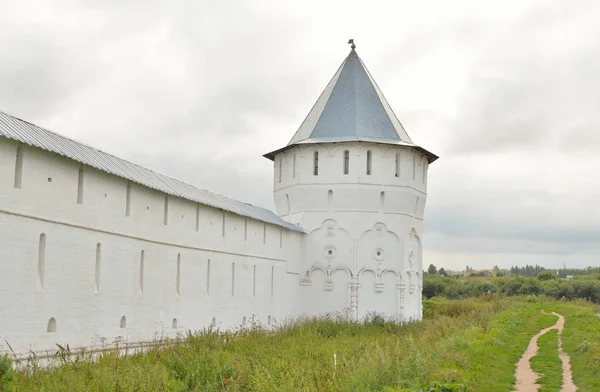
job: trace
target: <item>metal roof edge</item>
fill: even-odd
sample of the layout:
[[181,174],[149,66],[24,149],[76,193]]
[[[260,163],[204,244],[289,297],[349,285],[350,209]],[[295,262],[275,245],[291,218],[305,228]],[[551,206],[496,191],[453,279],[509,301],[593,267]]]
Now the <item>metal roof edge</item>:
[[392,145],[415,148],[420,151],[428,157],[428,163],[430,164],[439,159],[437,155],[420,146],[402,141],[388,141],[379,139],[363,138],[355,138],[344,140],[337,138],[331,140],[323,139],[307,139],[278,149],[262,155],[269,160],[274,161],[275,155],[283,151],[299,145],[314,144],[324,144],[347,143],[368,143]]
[[115,176],[163,193],[242,216],[278,226],[297,232],[305,232],[301,228],[283,219],[270,210],[247,203],[210,191],[192,185],[105,152],[101,150],[26,121],[0,110],[0,137],[22,143],[55,154]]

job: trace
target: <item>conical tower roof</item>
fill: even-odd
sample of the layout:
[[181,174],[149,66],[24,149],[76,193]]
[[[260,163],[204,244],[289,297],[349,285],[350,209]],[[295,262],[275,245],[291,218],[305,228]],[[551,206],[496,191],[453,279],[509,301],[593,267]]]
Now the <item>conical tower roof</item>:
[[297,144],[359,141],[411,146],[425,152],[431,163],[438,157],[414,144],[388,103],[381,91],[357,53],[354,46],[322,93],[301,125],[286,147],[264,155],[273,160],[274,154]]

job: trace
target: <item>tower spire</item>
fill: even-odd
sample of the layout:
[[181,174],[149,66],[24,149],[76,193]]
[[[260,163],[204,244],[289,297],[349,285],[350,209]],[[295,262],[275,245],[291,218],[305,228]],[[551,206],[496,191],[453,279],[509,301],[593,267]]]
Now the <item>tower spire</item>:
[[351,44],[351,48],[353,51],[356,47],[355,43],[354,45],[354,41],[353,39],[349,39],[348,44]]

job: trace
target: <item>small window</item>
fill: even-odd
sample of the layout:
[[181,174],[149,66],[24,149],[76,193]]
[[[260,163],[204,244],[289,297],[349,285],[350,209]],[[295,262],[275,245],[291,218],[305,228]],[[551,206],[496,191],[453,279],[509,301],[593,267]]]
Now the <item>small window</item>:
[[215,317],[213,317],[211,323],[211,327],[214,328],[217,326],[217,321]]
[[172,328],[174,329],[178,328],[178,322],[177,318],[173,318],[172,323]]
[[395,177],[400,177],[400,153],[396,153],[395,156]]
[[127,321],[126,320],[126,316],[122,316],[122,317],[120,321],[120,328],[122,329],[126,328]]
[[345,175],[349,174],[349,151],[347,150],[345,151],[344,152],[344,158],[343,167],[343,171]]
[[55,318],[51,317],[49,321],[47,327],[47,332],[56,332],[57,327],[56,326],[56,322]]
[[367,153],[366,172],[367,175],[371,175],[372,171],[372,155],[371,150],[368,150]]
[[413,180],[417,179],[416,178],[416,158],[414,154],[412,158],[413,168]]
[[318,151],[315,151],[314,154],[314,170],[313,174],[316,176],[317,176],[319,172],[318,159]]

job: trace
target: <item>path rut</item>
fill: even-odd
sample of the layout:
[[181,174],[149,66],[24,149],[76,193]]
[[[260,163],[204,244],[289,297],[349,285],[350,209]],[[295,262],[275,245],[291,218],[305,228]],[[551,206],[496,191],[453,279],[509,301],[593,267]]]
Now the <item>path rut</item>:
[[557,313],[553,312],[551,313],[559,318],[553,326],[543,329],[537,334],[530,339],[528,346],[520,360],[517,362],[515,375],[517,379],[514,392],[533,392],[538,391],[540,385],[535,383],[540,376],[532,370],[530,364],[530,360],[537,354],[538,348],[537,342],[539,337],[551,330],[556,329],[558,338],[558,354],[562,364],[562,383],[561,392],[574,392],[578,390],[573,382],[569,355],[562,350],[562,333],[565,321],[564,317]]

